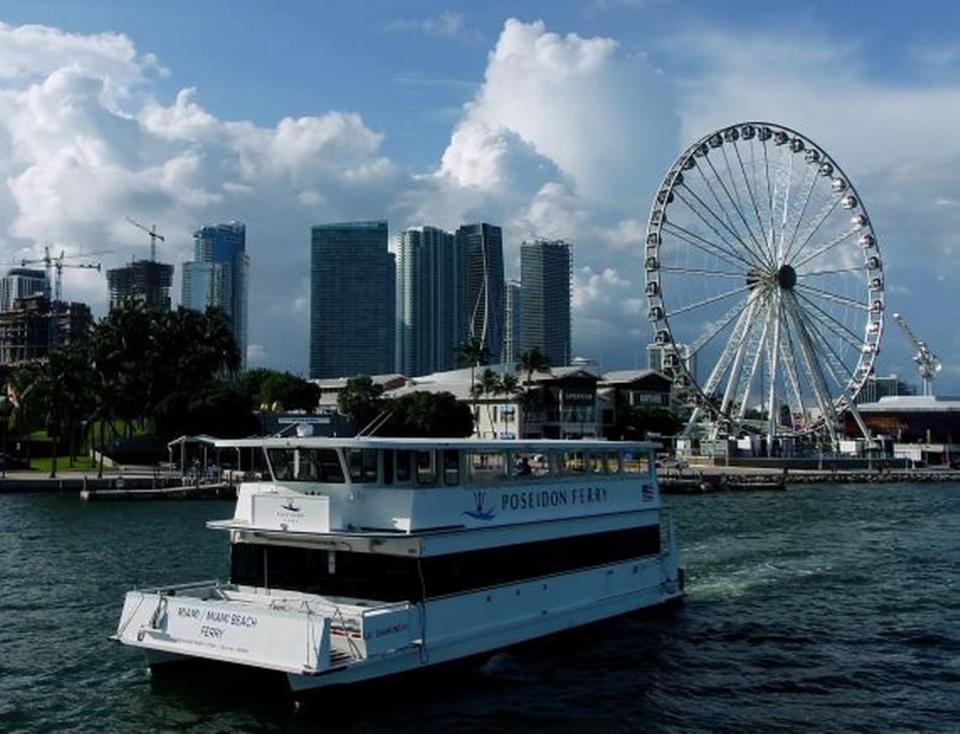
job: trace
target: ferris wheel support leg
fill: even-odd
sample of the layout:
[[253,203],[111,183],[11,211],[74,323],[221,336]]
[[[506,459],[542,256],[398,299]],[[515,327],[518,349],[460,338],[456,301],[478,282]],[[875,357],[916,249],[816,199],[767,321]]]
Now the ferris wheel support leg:
[[773,444],[779,417],[776,412],[776,383],[780,345],[780,314],[781,300],[779,295],[775,293],[773,297],[774,303],[771,307],[771,318],[773,322],[773,330],[771,347],[769,355],[770,365],[768,402],[768,436],[767,447],[769,456],[773,456]]
[[854,402],[850,402],[848,409],[856,422],[864,438],[868,442],[873,442],[873,437],[868,427],[862,417]]

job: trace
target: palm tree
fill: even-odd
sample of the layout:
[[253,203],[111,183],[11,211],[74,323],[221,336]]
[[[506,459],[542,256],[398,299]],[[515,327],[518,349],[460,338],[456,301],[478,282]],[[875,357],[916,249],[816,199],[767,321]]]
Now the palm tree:
[[489,362],[490,354],[481,338],[471,334],[457,350],[458,362],[463,366],[469,366],[471,371],[470,391],[473,402],[472,408],[473,414],[477,414],[476,400],[482,392],[478,392],[475,380],[475,368]]
[[[516,376],[510,373],[505,373],[500,378],[500,392],[506,396],[508,400],[512,401],[515,396],[520,392],[519,382]],[[501,417],[505,433],[507,430],[505,414],[501,410]],[[516,436],[519,437],[519,429]]]
[[535,347],[520,354],[520,367],[526,374],[525,383],[528,387],[532,380],[532,374],[535,372],[549,372],[549,364],[546,358],[538,348]]
[[[482,372],[478,388],[481,395],[486,395],[490,398],[492,398],[501,391],[501,383],[498,374],[489,368]],[[491,431],[495,432],[492,415],[492,409],[489,398],[485,405],[488,421],[491,427]]]

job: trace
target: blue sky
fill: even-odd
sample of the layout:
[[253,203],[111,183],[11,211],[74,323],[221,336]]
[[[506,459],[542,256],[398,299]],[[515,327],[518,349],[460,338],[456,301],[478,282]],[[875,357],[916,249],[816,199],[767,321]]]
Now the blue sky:
[[[389,217],[392,229],[423,222],[452,226],[468,218],[484,218],[506,226],[509,271],[520,239],[538,234],[567,237],[575,243],[575,351],[598,358],[609,368],[633,366],[649,330],[638,305],[642,289],[638,242],[652,194],[665,168],[691,140],[717,126],[752,117],[775,120],[808,133],[847,167],[872,213],[884,253],[892,308],[903,311],[946,361],[944,388],[960,393],[960,337],[944,316],[957,314],[951,283],[960,270],[960,146],[955,131],[960,108],[960,6],[952,4],[807,2],[799,6],[654,0],[598,0],[591,2],[338,2],[273,4],[246,2],[11,2],[0,4],[0,32],[18,41],[0,45],[0,171],[8,185],[0,194],[0,250],[15,259],[54,239],[77,251],[109,247],[118,261],[140,252],[125,215],[158,221],[170,234],[169,259],[179,262],[190,256],[189,231],[203,222],[236,218],[247,220],[254,271],[250,362],[304,371],[306,364],[306,231],[310,223],[348,217]],[[914,376],[901,335],[888,328],[880,366]],[[104,284],[84,274],[71,274],[64,289],[103,308]]]

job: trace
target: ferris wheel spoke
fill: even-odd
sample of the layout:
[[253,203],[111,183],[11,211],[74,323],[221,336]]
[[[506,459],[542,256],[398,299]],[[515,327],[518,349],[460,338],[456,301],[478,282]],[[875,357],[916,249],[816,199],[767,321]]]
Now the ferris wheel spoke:
[[738,430],[742,423],[746,412],[752,385],[755,379],[756,373],[761,360],[767,338],[769,322],[767,312],[762,320],[758,320],[759,332],[757,341],[749,340],[744,358],[744,362],[748,369],[746,375],[741,374],[737,375],[736,387],[734,394],[738,402],[737,417],[735,424]]
[[830,269],[831,270],[809,271],[802,273],[797,273],[798,279],[803,278],[821,276],[826,275],[862,272],[867,272],[869,269],[865,266],[855,266],[857,267]]
[[670,318],[686,312],[692,311],[716,302],[730,297],[734,295],[748,291],[750,287],[745,285],[739,288],[731,290],[709,298],[698,301],[665,314],[665,318]]
[[828,218],[840,203],[842,197],[837,197],[830,203],[825,203],[811,224],[809,231],[804,234],[804,238],[801,243],[792,254],[794,258],[797,258],[822,225],[824,221]]
[[782,257],[782,262],[789,262],[789,256],[796,241],[800,226],[807,209],[813,191],[817,181],[817,173],[815,169],[810,169],[813,171],[800,212],[797,217],[796,224],[785,251]]
[[775,240],[774,215],[774,194],[770,179],[768,148],[766,141],[763,141],[763,153],[764,169],[767,193],[767,210],[769,222],[768,241],[772,244]]
[[795,287],[812,294],[816,294],[823,298],[855,308],[869,311],[869,305],[854,300],[847,297],[836,294],[808,285],[798,283]]
[[782,145],[787,162],[785,166],[781,164],[781,178],[780,182],[783,190],[782,216],[781,227],[779,237],[774,243],[775,256],[778,263],[784,244],[784,239],[788,224],[788,219],[790,204],[790,195],[792,188],[792,179],[793,163],[794,157],[788,145]]
[[749,299],[744,299],[744,301],[736,305],[732,308],[717,321],[710,325],[707,330],[690,344],[688,352],[691,357],[696,354],[718,334],[724,330],[729,324],[742,315],[749,305]]
[[846,372],[849,380],[853,380],[853,373],[821,333],[814,327],[815,325],[810,319],[809,315],[800,310],[801,318],[806,319],[807,332],[811,335],[815,352],[817,349],[817,343],[821,344],[819,351],[823,359],[823,363],[837,384],[842,390],[846,390],[850,385],[848,381],[841,379],[834,367],[840,366],[840,372]]
[[[718,224],[729,233],[736,242],[748,253],[758,266],[763,266],[763,262],[757,256],[746,244],[737,231],[733,229],[692,189],[685,183],[681,186],[709,213]],[[731,247],[735,246],[731,243],[716,230],[686,199],[681,197],[685,204],[696,212],[704,222],[717,236]],[[715,193],[708,185],[722,211],[724,210]],[[706,177],[698,165],[696,169],[707,182]],[[724,211],[725,216],[729,219],[729,215]]]
[[[685,204],[714,234],[727,247],[719,248],[751,267],[762,265],[748,248],[744,247],[744,251],[750,255],[750,260],[736,253],[736,246],[727,240],[720,232],[704,215],[699,209],[691,204],[678,188],[675,192],[677,198]],[[688,192],[719,224],[729,231],[729,229],[719,216],[691,189],[682,183],[682,188]],[[742,246],[744,245],[735,232],[731,232],[735,240]],[[721,247],[715,243],[712,243],[714,247]],[[702,240],[702,236],[696,238]],[[674,224],[675,228],[680,226]],[[666,224],[670,224],[669,220]]]
[[[839,320],[802,294],[796,293],[799,299],[801,299],[817,312],[822,319],[826,319],[826,323],[831,323],[831,328],[835,334],[846,340],[848,344],[857,349],[860,349],[862,345],[862,339],[858,336]],[[805,310],[798,300],[798,307]]]
[[[730,215],[730,213],[724,205],[708,177],[703,169],[702,165],[698,165],[694,168],[699,174],[716,204],[719,211],[725,216],[721,219],[718,215],[716,218],[733,237],[742,245],[748,249],[744,238],[741,237]],[[705,156],[700,160],[705,160],[710,168],[715,172],[715,169],[709,156]],[[685,187],[693,194],[694,192],[689,187]],[[706,206],[706,202],[702,202]]]
[[697,275],[706,275],[738,279],[743,280],[745,276],[743,272],[719,271],[708,269],[698,269],[669,266],[661,266],[658,268],[662,272],[667,272]]
[[769,369],[768,382],[768,441],[772,441],[776,432],[777,418],[775,407],[776,399],[776,385],[781,338],[780,329],[780,321],[781,299],[778,291],[771,294],[771,299],[775,302],[771,307],[770,320],[773,325],[773,331],[771,335],[768,353],[768,365]]
[[[767,258],[764,250],[761,246],[754,233],[750,227],[737,200],[733,197],[716,168],[708,156],[707,160],[709,165],[722,189],[742,222],[747,233],[757,248],[756,254],[760,260],[767,262],[768,266],[772,264]],[[735,188],[735,180],[733,177],[728,158],[725,148],[721,148],[725,162],[726,167],[732,183]],[[747,246],[746,240],[743,240],[744,246]],[[737,190],[737,199],[739,199],[739,193]]]
[[[663,226],[666,231],[679,239],[696,248],[721,260],[735,268],[740,267],[753,268],[754,264],[731,251],[677,224],[667,221]],[[729,258],[739,260],[742,265],[740,265]]]
[[854,227],[843,233],[839,234],[815,250],[802,260],[793,264],[793,268],[799,268],[823,254],[827,252],[848,239],[862,229],[862,227]]
[[[738,161],[740,170],[757,220],[758,230],[762,241],[766,243],[766,250],[768,258],[772,255],[770,248],[770,243],[766,241],[763,225],[757,201],[745,169],[745,167],[737,141],[734,140],[733,145]],[[751,154],[753,149],[751,145]]]
[[755,299],[751,304],[751,309],[747,312],[748,316],[738,327],[740,327],[738,337],[729,342],[717,366],[722,368],[718,375],[713,390],[717,387],[729,367],[729,372],[720,405],[720,414],[725,416],[729,415],[729,409],[739,383],[745,357],[749,346],[751,333],[759,323],[753,317],[759,305]]

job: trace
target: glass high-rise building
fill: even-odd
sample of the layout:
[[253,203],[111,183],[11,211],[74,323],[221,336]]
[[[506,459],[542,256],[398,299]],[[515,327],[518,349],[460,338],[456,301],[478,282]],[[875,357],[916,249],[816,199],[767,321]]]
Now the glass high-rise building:
[[522,295],[521,282],[514,280],[505,282],[504,295],[503,344],[501,361],[509,364],[518,362],[522,349]]
[[0,278],[0,312],[8,312],[13,310],[16,302],[38,294],[50,299],[50,286],[48,282],[46,272],[43,270],[21,267],[10,269],[5,277]]
[[310,378],[324,378],[391,373],[395,370],[395,261],[388,249],[388,222],[380,220],[325,224],[312,227],[311,235],[310,294]]
[[458,259],[453,234],[434,227],[420,226],[399,233],[396,238],[397,264],[396,292],[397,342],[397,370],[403,374],[412,377],[453,369],[456,365],[456,352],[463,329],[461,307],[462,280],[458,276]]
[[194,233],[194,262],[183,263],[181,303],[184,307],[200,311],[204,310],[209,306],[216,306],[227,316],[244,366],[246,361],[248,314],[248,283],[249,261],[245,246],[245,225],[238,222],[230,222],[202,227]]
[[571,352],[571,280],[572,246],[563,240],[536,240],[521,244],[521,276],[523,303],[521,323],[522,339],[522,352],[537,348],[544,355],[551,366],[562,366],[570,364]]
[[476,335],[487,350],[492,364],[501,361],[504,275],[502,247],[502,232],[500,227],[484,223],[460,226],[455,234],[457,255],[461,260],[461,274],[464,284],[464,293],[461,301],[467,330],[463,337]]

